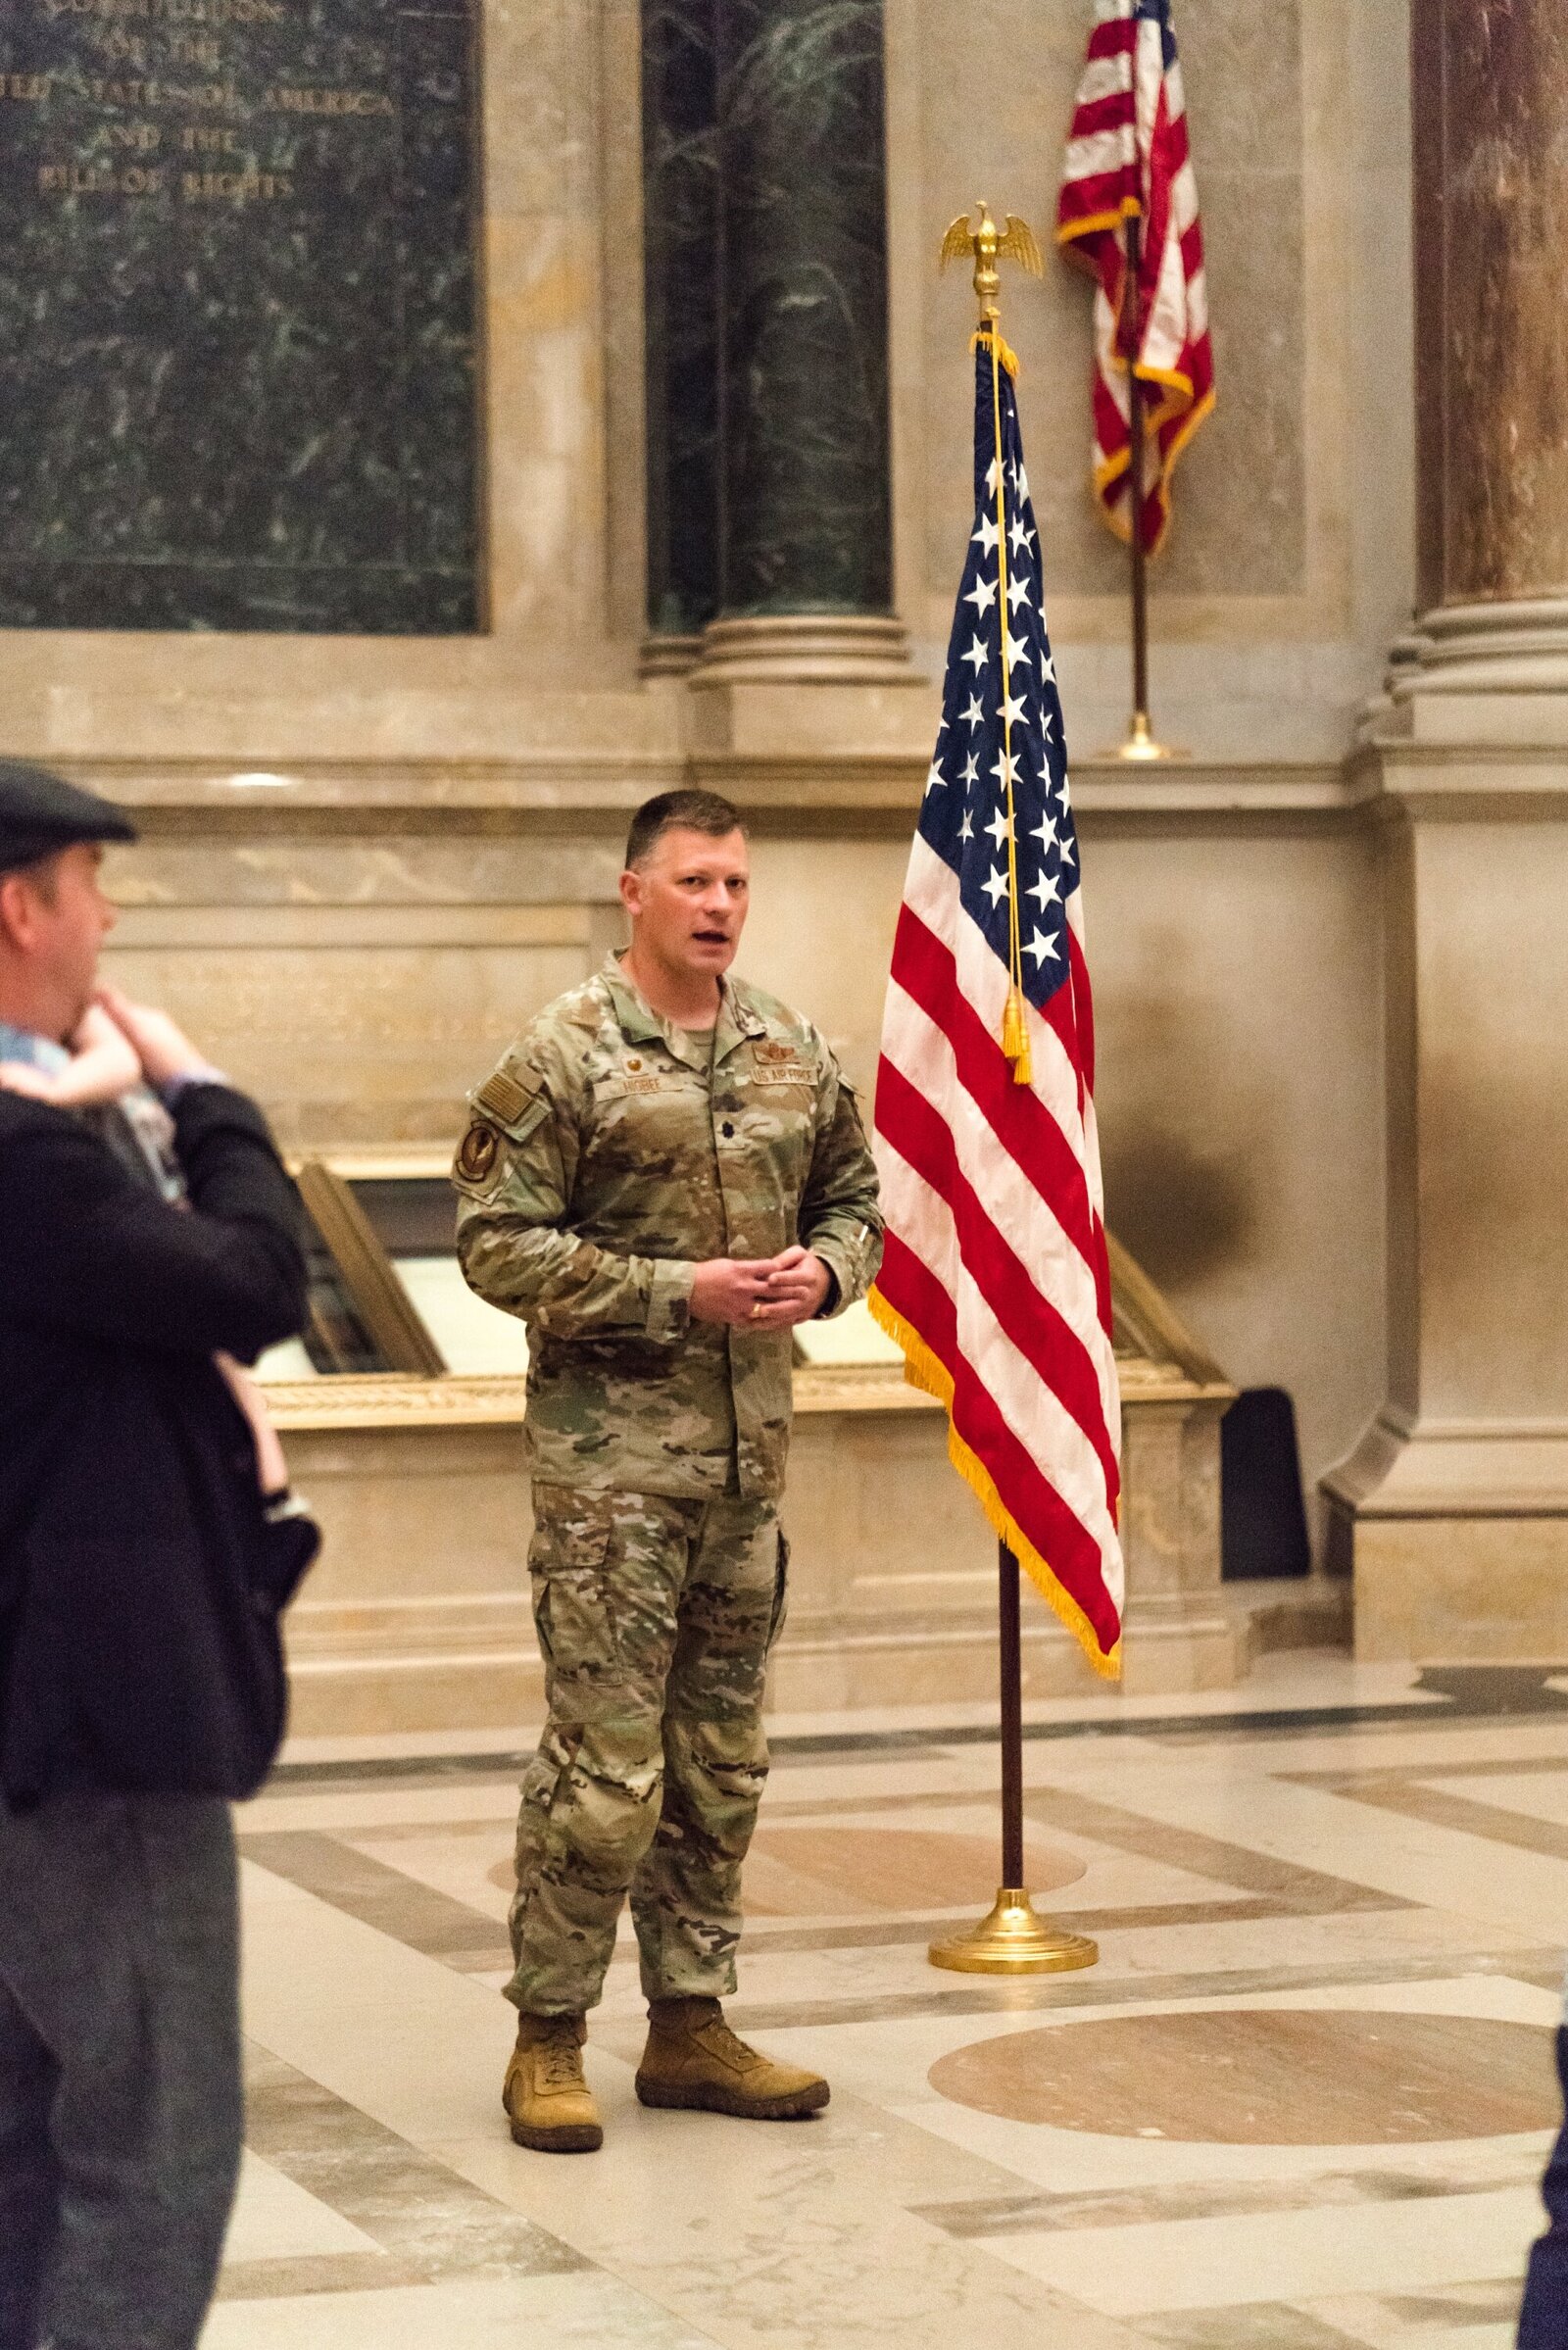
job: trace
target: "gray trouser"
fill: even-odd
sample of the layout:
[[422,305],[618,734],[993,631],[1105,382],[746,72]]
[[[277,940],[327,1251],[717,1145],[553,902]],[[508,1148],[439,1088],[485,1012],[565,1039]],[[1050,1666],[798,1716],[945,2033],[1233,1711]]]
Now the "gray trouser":
[[242,2133],[234,1844],[226,1805],[209,1798],[86,1796],[61,1797],[24,1816],[0,1807],[0,2350],[192,2350],[212,2293],[234,2188]]

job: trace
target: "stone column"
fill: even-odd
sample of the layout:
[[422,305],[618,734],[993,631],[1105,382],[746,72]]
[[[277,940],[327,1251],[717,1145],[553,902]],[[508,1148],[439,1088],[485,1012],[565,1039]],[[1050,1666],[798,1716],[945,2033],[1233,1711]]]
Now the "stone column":
[[1413,22],[1420,578],[1423,605],[1438,608],[1568,596],[1568,340],[1563,319],[1563,255],[1568,249],[1568,13],[1557,0],[1509,0],[1506,6],[1475,7],[1458,0],[1415,0]]
[[1471,8],[1459,0],[1413,0],[1420,571],[1426,610],[1369,724],[1363,757],[1387,814],[1390,1361],[1388,1402],[1351,1458],[1326,1482],[1336,1530],[1354,1566],[1357,1651],[1370,1657],[1568,1657],[1568,344],[1561,321],[1561,256],[1568,241],[1568,17],[1558,0]]
[[882,0],[722,0],[715,10],[721,206],[719,276],[720,611],[706,636],[698,683],[799,677],[871,678],[905,670],[904,633],[892,615]]
[[717,278],[719,221],[714,34],[715,0],[643,0],[642,50],[647,458],[648,628],[641,663],[645,674],[680,672],[697,660],[703,630],[718,610],[720,565],[717,416],[719,302]]

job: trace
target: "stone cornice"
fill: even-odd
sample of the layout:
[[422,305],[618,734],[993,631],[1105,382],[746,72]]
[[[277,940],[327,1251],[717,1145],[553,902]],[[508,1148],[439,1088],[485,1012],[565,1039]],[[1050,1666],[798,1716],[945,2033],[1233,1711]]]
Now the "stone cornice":
[[1357,780],[1367,805],[1383,821],[1406,817],[1429,821],[1540,821],[1568,815],[1568,742],[1431,738],[1390,729],[1373,732],[1347,760],[1347,773]]
[[[372,833],[618,839],[629,811],[652,793],[693,783],[732,797],[761,836],[906,838],[925,783],[927,754],[872,748],[837,753],[643,748],[618,752],[530,749],[514,757],[311,759],[265,766],[202,758],[93,758],[59,761],[61,772],[132,808],[148,839],[310,836],[341,838]],[[1329,829],[1397,812],[1539,816],[1568,808],[1568,739],[1552,742],[1549,729],[1481,732],[1510,697],[1490,696],[1446,705],[1445,715],[1476,719],[1460,733],[1409,728],[1403,711],[1385,702],[1344,759],[1181,760],[1150,769],[1093,758],[1073,764],[1073,804],[1087,831]],[[1543,697],[1520,698],[1529,716],[1544,718]]]
[[[929,753],[880,749],[840,752],[676,751],[630,748],[623,753],[531,750],[512,758],[297,759],[273,765],[198,758],[91,758],[59,761],[63,773],[132,808],[147,837],[344,836],[376,831],[542,837],[563,832],[618,837],[628,812],[651,794],[689,783],[723,792],[737,802],[760,834],[907,837],[924,785]],[[1239,827],[1338,823],[1353,817],[1378,789],[1366,760],[1182,760],[1151,771],[1090,759],[1073,766],[1074,805],[1090,827]]]
[[629,810],[658,790],[674,788],[687,778],[687,763],[679,753],[632,748],[616,752],[532,751],[510,758],[429,758],[298,759],[275,762],[167,757],[64,759],[55,762],[62,773],[131,807],[147,833],[364,830],[379,821],[410,830],[496,831],[556,829],[603,814],[606,830],[619,831]]
[[[283,1435],[349,1431],[432,1432],[488,1426],[522,1426],[526,1382],[518,1376],[448,1376],[432,1379],[381,1374],[269,1384],[265,1391],[273,1421]],[[796,1366],[793,1401],[797,1414],[924,1412],[942,1409],[936,1399],[910,1386],[897,1365]],[[1191,1377],[1179,1364],[1131,1357],[1118,1362],[1124,1402],[1129,1408],[1156,1405],[1226,1407],[1237,1391],[1221,1378]]]
[[[299,759],[273,770],[201,759],[85,759],[59,762],[63,773],[132,808],[148,841],[282,837],[342,839],[381,834],[619,841],[628,812],[653,793],[693,783],[732,797],[760,837],[906,839],[924,787],[927,758],[887,750],[795,755],[732,751],[681,753],[631,749],[623,753],[531,751],[514,758]],[[1388,705],[1343,760],[1186,760],[1149,769],[1101,759],[1075,762],[1073,806],[1087,834],[1319,831],[1406,813],[1431,818],[1540,818],[1568,810],[1568,741],[1458,739],[1407,731]]]
[[[444,1429],[522,1424],[526,1383],[519,1377],[445,1377],[431,1380],[385,1374],[271,1384],[265,1390],[272,1418],[282,1434],[368,1430]],[[879,1366],[799,1367],[793,1377],[796,1412],[929,1411],[940,1408],[933,1398],[908,1386],[899,1368]]]

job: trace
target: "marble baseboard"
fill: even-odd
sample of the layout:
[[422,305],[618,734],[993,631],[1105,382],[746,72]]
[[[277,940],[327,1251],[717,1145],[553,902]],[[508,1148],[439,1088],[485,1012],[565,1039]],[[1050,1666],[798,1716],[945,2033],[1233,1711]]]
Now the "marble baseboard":
[[[543,1670],[521,1592],[512,1601],[298,1608],[289,1626],[292,1734],[309,1738],[430,1731],[514,1732],[518,1724],[539,1721],[545,1709]],[[979,1610],[958,1620],[785,1637],[774,1660],[768,1690],[771,1710],[790,1713],[816,1706],[856,1714],[889,1706],[992,1701],[999,1668],[995,1613]],[[1201,1601],[1187,1613],[1151,1620],[1135,1607],[1126,1636],[1124,1689],[1132,1698],[1214,1690],[1232,1688],[1251,1651],[1247,1620]],[[1077,1640],[1036,1606],[1023,1642],[1024,1693],[1038,1699],[1084,1697],[1094,1683]]]
[[1329,1562],[1353,1577],[1355,1654],[1369,1660],[1418,1659],[1435,1663],[1553,1659],[1568,1656],[1568,1424],[1561,1419],[1418,1421],[1389,1405],[1373,1422],[1350,1456],[1322,1482],[1329,1512]]
[[1568,1656],[1568,1515],[1481,1519],[1452,1516],[1361,1522],[1353,1527],[1355,1608],[1354,1653],[1364,1661],[1414,1660],[1436,1663],[1558,1660]]
[[1226,1605],[1244,1624],[1249,1663],[1264,1655],[1293,1650],[1348,1651],[1353,1642],[1353,1594],[1348,1576],[1322,1574],[1296,1581],[1268,1581],[1226,1584],[1221,1594]]

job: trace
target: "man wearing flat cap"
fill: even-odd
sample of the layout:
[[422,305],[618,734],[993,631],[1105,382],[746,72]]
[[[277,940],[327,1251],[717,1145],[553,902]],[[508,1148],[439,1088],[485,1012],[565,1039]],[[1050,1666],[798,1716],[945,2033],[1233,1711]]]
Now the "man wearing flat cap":
[[234,1853],[226,1801],[255,1789],[281,1734],[283,1686],[275,1617],[300,1559],[263,1494],[249,1430],[215,1354],[249,1359],[301,1325],[305,1283],[295,1198],[260,1112],[211,1069],[168,1017],[97,992],[98,952],[114,918],[98,878],[103,844],[135,838],[124,812],[38,768],[0,760],[0,1064],[59,1071],[91,1004],[101,1000],[172,1119],[177,1204],[116,1129],[112,1105],[88,1117],[8,1086],[0,1091],[0,2350],[191,2350],[211,2295],[237,2172],[240,2137]]

